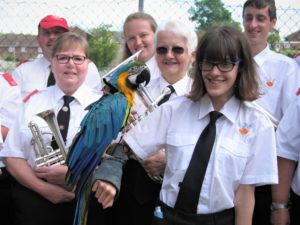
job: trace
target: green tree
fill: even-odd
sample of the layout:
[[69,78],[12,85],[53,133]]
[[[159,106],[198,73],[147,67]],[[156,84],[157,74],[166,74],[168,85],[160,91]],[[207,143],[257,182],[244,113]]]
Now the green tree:
[[120,47],[119,43],[114,36],[112,31],[110,31],[111,26],[109,25],[102,25],[97,28],[92,29],[90,33],[92,37],[89,40],[89,50],[90,48],[89,54],[91,59],[96,65],[99,70],[106,68],[111,62],[115,59]]
[[235,26],[241,30],[240,23],[233,20],[231,16],[231,13],[225,8],[223,3],[219,0],[195,0],[195,6],[190,8],[189,10],[190,18],[192,21],[196,22],[196,29],[201,32],[206,30],[213,26],[220,25],[230,24],[234,26]]
[[278,33],[274,32],[273,32],[269,34],[268,37],[268,42],[270,45],[272,50],[277,51],[280,49],[277,49],[277,47],[280,41],[280,37]]

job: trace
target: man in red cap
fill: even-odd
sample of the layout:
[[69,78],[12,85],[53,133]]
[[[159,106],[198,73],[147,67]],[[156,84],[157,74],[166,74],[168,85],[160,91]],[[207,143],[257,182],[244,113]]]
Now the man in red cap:
[[[65,18],[60,17],[52,15],[48,15],[39,22],[38,27],[38,31],[37,40],[41,49],[43,56],[32,61],[28,61],[18,66],[12,73],[13,77],[19,85],[21,90],[21,94],[23,99],[27,99],[31,94],[43,89],[54,84],[55,82],[54,77],[51,71],[50,65],[52,48],[54,42],[59,35],[70,30],[69,26]],[[101,81],[99,72],[94,63],[90,62],[88,68],[88,73],[85,82],[86,85],[91,87],[99,92],[101,89]]]

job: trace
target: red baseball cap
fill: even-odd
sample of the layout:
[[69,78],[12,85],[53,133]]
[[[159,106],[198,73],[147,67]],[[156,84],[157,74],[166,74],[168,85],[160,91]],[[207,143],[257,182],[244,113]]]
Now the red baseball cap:
[[39,27],[40,27],[44,29],[49,29],[55,27],[60,27],[66,29],[68,31],[70,31],[70,29],[66,20],[66,19],[52,15],[49,15],[45,17],[39,22]]

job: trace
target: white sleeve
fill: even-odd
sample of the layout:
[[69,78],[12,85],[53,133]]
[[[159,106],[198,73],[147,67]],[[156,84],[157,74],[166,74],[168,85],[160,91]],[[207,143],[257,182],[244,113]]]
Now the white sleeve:
[[300,151],[300,132],[299,128],[300,120],[300,99],[298,96],[293,103],[289,106],[280,122],[276,132],[277,148],[277,155],[291,160],[299,161]]
[[102,88],[102,85],[100,75],[98,70],[96,66],[93,62],[90,62],[88,66],[87,76],[86,77],[85,84],[95,90],[99,92]]
[[167,133],[170,121],[170,113],[169,108],[162,105],[148,116],[144,120],[139,123],[126,134],[125,133],[124,140],[130,147],[139,157],[143,159],[148,157],[152,155],[165,146],[166,142]]

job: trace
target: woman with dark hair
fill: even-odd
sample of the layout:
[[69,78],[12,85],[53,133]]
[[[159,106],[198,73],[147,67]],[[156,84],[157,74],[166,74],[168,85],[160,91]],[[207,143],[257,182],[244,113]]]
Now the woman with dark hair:
[[[217,225],[251,225],[254,205],[254,194],[255,186],[265,184],[273,184],[277,182],[277,171],[274,128],[268,117],[259,109],[253,106],[252,101],[259,97],[258,85],[253,61],[249,47],[243,34],[235,28],[228,26],[210,28],[198,43],[192,88],[191,93],[187,96],[183,96],[172,99],[160,107],[146,118],[136,127],[124,136],[124,140],[135,153],[143,159],[150,156],[160,149],[165,148],[167,161],[159,202],[154,213],[154,219],[153,224],[175,224],[186,225],[190,224]],[[158,121],[154,125],[152,121]]]

